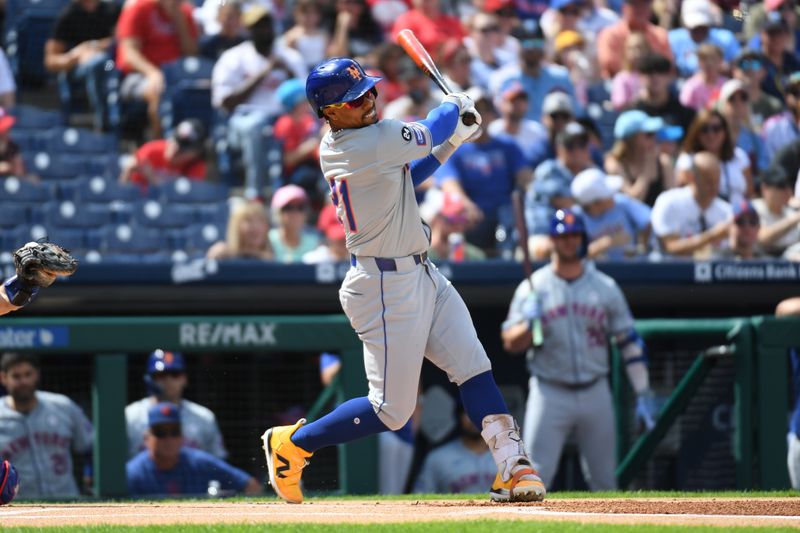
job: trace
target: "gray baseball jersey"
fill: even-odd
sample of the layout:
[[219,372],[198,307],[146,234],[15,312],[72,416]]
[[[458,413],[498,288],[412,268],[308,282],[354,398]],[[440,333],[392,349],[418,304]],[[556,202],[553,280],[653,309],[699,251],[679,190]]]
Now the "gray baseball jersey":
[[427,156],[431,151],[431,135],[426,127],[417,123],[406,123],[396,120],[382,120],[377,123],[363,128],[331,131],[322,139],[320,151],[321,168],[332,191],[332,198],[346,231],[346,244],[349,251],[357,256],[386,257],[402,257],[423,252],[429,247],[429,228],[422,222],[407,163]]
[[[569,282],[557,276],[549,264],[539,269],[531,277],[540,312],[544,342],[542,347],[528,350],[529,369],[531,374],[554,382],[570,384],[585,383],[609,373],[608,337],[629,330],[635,325],[623,294],[614,280],[596,269],[592,261],[584,261],[584,274],[576,280]],[[522,310],[530,291],[528,281],[523,281],[516,289],[503,329],[524,321]]]
[[[531,374],[524,426],[524,442],[546,486],[553,482],[566,438],[574,432],[582,459],[581,463],[585,479],[592,490],[613,490],[616,486],[616,439],[612,398],[606,378],[609,372],[608,337],[633,329],[634,322],[623,294],[614,280],[596,269],[593,262],[584,260],[584,273],[577,279],[569,282],[556,275],[551,264],[538,269],[531,277],[542,324],[543,346],[528,351],[528,364]],[[515,292],[503,329],[524,321],[522,311],[531,290],[525,280]]]
[[435,449],[427,455],[414,486],[414,492],[421,493],[481,493],[486,491],[486,487],[491,486],[497,473],[497,466],[488,448],[482,453],[476,453],[464,446],[463,442],[460,438]]
[[[182,430],[185,445],[191,447],[203,450],[224,460],[228,456],[215,416],[211,410],[199,404],[183,399],[180,405]],[[144,448],[143,438],[148,426],[148,411],[154,404],[152,397],[146,397],[127,406],[125,410],[129,448],[129,456],[133,457]]]
[[75,497],[80,494],[73,473],[72,453],[85,453],[91,450],[93,435],[92,426],[78,405],[64,395],[41,391],[36,391],[37,406],[29,414],[22,414],[10,408],[6,396],[0,398],[0,458],[9,460],[17,469],[20,479],[19,498],[61,497]]

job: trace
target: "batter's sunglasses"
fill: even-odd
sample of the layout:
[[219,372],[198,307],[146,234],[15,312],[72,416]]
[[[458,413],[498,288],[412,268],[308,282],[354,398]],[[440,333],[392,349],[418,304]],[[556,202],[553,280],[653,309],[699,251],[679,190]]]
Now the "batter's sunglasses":
[[377,91],[374,87],[362,95],[355,99],[350,101],[332,104],[323,107],[327,108],[331,108],[338,109],[342,108],[355,109],[360,108],[364,103],[368,94],[372,94],[373,96],[377,96]]

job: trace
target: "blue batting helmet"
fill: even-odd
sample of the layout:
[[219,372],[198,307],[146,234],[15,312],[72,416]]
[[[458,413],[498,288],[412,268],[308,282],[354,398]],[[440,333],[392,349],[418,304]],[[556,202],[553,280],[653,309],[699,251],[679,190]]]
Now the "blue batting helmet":
[[147,364],[147,373],[152,375],[157,373],[170,371],[177,372],[185,372],[186,369],[182,353],[176,352],[166,351],[162,349],[156,349],[149,356]]
[[10,464],[9,460],[0,461],[0,505],[8,504],[16,497],[19,487],[19,478],[16,469]]
[[586,255],[588,244],[588,237],[585,225],[581,217],[569,209],[558,209],[551,219],[549,233],[551,237],[563,235],[569,235],[576,234],[581,236],[583,241],[580,253],[582,257]]
[[367,75],[359,63],[349,58],[331,58],[321,63],[314,68],[309,75],[306,82],[306,96],[311,106],[320,118],[323,116],[321,109],[326,106],[355,100],[374,87],[383,78]]

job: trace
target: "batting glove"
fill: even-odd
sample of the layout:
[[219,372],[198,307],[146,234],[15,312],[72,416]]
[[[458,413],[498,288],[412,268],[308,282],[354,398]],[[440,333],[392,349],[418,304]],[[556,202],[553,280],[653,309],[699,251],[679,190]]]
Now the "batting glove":
[[535,295],[531,294],[525,299],[523,305],[522,303],[521,313],[526,321],[532,321],[541,317],[541,309],[538,300]]
[[474,102],[467,94],[462,92],[463,93],[452,93],[447,95],[443,98],[442,103],[449,102],[455,104],[459,109],[459,115],[463,114],[464,111],[469,108],[474,108]]
[[470,142],[480,135],[480,126],[482,119],[480,115],[475,111],[473,106],[470,111],[475,115],[476,121],[473,125],[465,125],[460,118],[454,131],[448,141],[456,147],[457,147],[466,142]]
[[648,431],[652,430],[655,425],[655,419],[658,412],[658,408],[656,404],[655,397],[652,391],[648,390],[637,395],[636,406],[636,417],[645,427]]

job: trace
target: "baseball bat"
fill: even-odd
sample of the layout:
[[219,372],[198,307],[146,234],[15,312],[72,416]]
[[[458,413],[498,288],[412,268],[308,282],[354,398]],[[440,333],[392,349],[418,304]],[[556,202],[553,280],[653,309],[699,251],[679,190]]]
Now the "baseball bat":
[[[515,223],[523,256],[523,268],[531,295],[535,294],[531,278],[533,270],[528,244],[528,232],[524,217],[523,197],[517,188],[512,194],[512,204]],[[543,343],[543,339],[541,319],[537,316],[531,323],[532,343],[534,347],[540,347]]]
[[[402,29],[397,36],[397,41],[409,56],[422,71],[447,95],[453,93],[438,68],[425,48],[416,37],[412,30],[408,29]],[[462,122],[467,126],[475,124],[476,118],[472,113],[465,113],[462,117]]]

